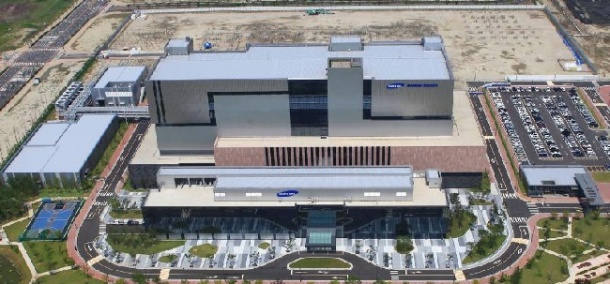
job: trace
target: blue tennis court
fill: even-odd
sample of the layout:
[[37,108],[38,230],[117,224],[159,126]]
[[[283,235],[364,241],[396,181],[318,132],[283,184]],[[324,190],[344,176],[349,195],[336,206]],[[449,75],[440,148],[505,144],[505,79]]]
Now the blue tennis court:
[[55,239],[62,238],[70,224],[75,214],[80,207],[82,201],[54,201],[52,202],[46,202],[42,204],[34,218],[30,223],[24,235],[25,239]]

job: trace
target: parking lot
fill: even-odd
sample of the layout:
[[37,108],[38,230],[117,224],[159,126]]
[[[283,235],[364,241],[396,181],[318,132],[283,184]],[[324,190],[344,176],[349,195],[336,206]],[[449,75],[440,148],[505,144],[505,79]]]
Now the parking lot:
[[610,164],[610,143],[606,137],[607,133],[599,128],[600,126],[578,94],[575,88],[567,86],[538,86],[518,86],[489,88],[494,104],[519,162],[527,164],[540,165],[576,164],[589,166]]

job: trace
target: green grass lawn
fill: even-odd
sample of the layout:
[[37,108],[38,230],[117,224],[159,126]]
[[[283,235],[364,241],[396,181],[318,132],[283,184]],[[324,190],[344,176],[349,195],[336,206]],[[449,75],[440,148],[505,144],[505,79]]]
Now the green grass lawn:
[[24,232],[30,220],[29,219],[25,219],[23,220],[15,223],[9,226],[5,227],[4,228],[5,231],[10,241],[17,241],[19,240],[19,236]]
[[588,254],[581,255],[574,259],[573,262],[575,263],[584,261],[598,256],[602,255],[606,253],[605,251],[598,250],[594,250],[594,251]]
[[[553,238],[566,236],[567,234],[564,232],[549,230],[549,238]],[[539,235],[541,239],[544,239],[545,237],[545,229],[539,229]]]
[[121,211],[110,211],[110,216],[117,219],[141,219],[143,218],[142,211],[140,210],[125,210]]
[[579,255],[584,251],[593,248],[576,240],[567,238],[569,239],[565,239],[549,241],[547,245],[546,244],[546,249],[548,249],[569,257],[572,255]]
[[[85,198],[89,195],[90,191],[90,189],[81,189],[59,188],[44,188],[39,190],[39,196],[44,198],[45,197],[85,197]],[[36,207],[34,210],[38,209]]]
[[475,244],[471,251],[462,262],[465,264],[472,263],[485,258],[489,256],[499,249],[502,244],[507,237],[504,235],[487,235],[482,238],[479,242]]
[[159,253],[164,251],[182,246],[185,244],[185,240],[174,240],[160,241],[151,239],[145,234],[123,234],[121,235],[109,235],[108,239],[107,239],[111,247],[116,251],[133,255],[140,254],[147,254],[149,255]]
[[468,211],[462,211],[458,214],[452,212],[449,221],[449,229],[447,232],[447,238],[452,238],[459,237],[465,234],[467,230],[469,230],[471,225],[476,221],[476,216],[472,213]]
[[589,220],[583,219],[577,220],[573,218],[573,224],[572,229],[573,237],[596,244],[599,242],[602,242],[602,247],[610,250],[610,239],[607,237],[610,236],[610,220],[601,217],[597,220],[587,219]]
[[66,242],[64,241],[60,242],[52,241],[30,241],[26,242],[22,242],[36,269],[39,273],[59,268],[66,266],[70,266],[74,264],[73,260],[68,256]]
[[121,121],[119,127],[108,146],[105,150],[97,164],[89,176],[100,176],[103,171],[108,164],[110,160],[116,149],[120,143],[123,137],[127,131],[129,125],[123,121]]
[[62,271],[55,274],[42,277],[37,280],[37,283],[42,284],[56,284],[72,283],[95,284],[103,284],[106,282],[96,279],[92,278],[85,273],[81,270],[69,270],[65,271]]
[[24,260],[21,255],[16,246],[0,246],[0,283],[15,283],[24,284],[30,282],[31,274]]
[[310,258],[303,258],[296,261],[290,264],[289,267],[293,269],[306,268],[350,268],[350,264],[342,259],[326,257],[320,257],[316,258],[312,257]]
[[168,255],[165,255],[159,258],[159,261],[162,262],[166,263],[170,263],[176,260],[177,260],[178,257],[176,255],[172,254]]
[[[544,226],[545,222],[548,222],[548,226],[550,229],[563,230],[567,230],[568,226],[567,220],[565,220],[560,217],[558,217],[554,220],[550,219],[550,218],[538,220],[537,226],[544,228]],[[545,221],[546,220],[547,220],[549,221]]]
[[209,244],[205,244],[201,245],[192,247],[189,251],[190,254],[195,255],[202,258],[206,258],[214,255],[217,253],[218,249],[215,245]]
[[557,283],[563,281],[568,278],[566,262],[562,259],[544,252],[538,251],[536,253],[536,257],[532,258],[531,262],[531,267],[528,268],[529,264],[522,269],[522,275],[520,283]]
[[265,249],[269,248],[270,246],[271,245],[267,242],[263,242],[259,244],[258,247],[258,248]]
[[595,181],[600,182],[606,183],[610,182],[610,172],[606,171],[602,172],[591,172],[592,176],[593,177]]
[[492,203],[483,199],[472,199],[471,205],[492,205]]
[[74,1],[68,0],[0,0],[0,53],[19,47],[31,40],[37,31],[42,30],[53,23],[56,19],[74,3]]

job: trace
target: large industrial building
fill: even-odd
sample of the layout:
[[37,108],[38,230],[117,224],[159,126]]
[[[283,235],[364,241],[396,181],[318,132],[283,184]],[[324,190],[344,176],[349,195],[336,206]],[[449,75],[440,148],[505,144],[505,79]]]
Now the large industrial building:
[[[145,225],[167,232],[180,232],[182,238],[306,238],[308,249],[316,251],[335,250],[335,238],[391,238],[401,234],[442,238],[446,227],[443,213],[448,206],[444,187],[478,187],[486,164],[485,147],[467,98],[463,92],[454,92],[454,82],[441,37],[428,37],[415,41],[363,43],[359,37],[333,37],[328,44],[287,44],[251,45],[243,52],[193,52],[189,40],[172,40],[166,47],[166,56],[160,60],[145,83],[152,124],[129,166],[130,179],[136,187],[158,188],[151,191],[143,207]],[[424,229],[425,233],[403,229],[405,224]]]
[[73,187],[78,186],[84,177],[93,169],[117,130],[118,122],[114,114],[85,114],[76,122],[51,122],[43,124],[29,139],[19,152],[2,171],[2,180],[7,181],[15,177],[31,177],[42,186],[51,187]]
[[263,168],[211,167],[163,167],[158,172],[159,190],[151,190],[142,209],[146,224],[160,231],[170,231],[177,228],[177,223],[186,224],[181,229],[186,239],[212,238],[247,239],[272,239],[307,238],[307,250],[322,251],[335,251],[335,238],[394,238],[398,233],[399,223],[422,224],[432,229],[427,232],[432,238],[443,238],[445,229],[443,213],[447,206],[447,199],[444,190],[428,186],[436,181],[413,176],[411,167],[267,167]]
[[147,74],[147,68],[144,66],[117,66],[107,68],[92,89],[92,99],[97,106],[129,106],[138,105],[139,99],[140,99],[143,82]]
[[[192,52],[187,40],[172,40],[167,47],[167,55],[159,61],[146,82],[146,91],[154,130],[150,129],[129,168],[131,179],[137,187],[157,187],[156,174],[161,166],[198,165],[269,167],[286,166],[314,167],[325,166],[373,166],[412,165],[417,172],[432,168],[440,170],[445,186],[469,187],[478,185],[485,166],[485,148],[467,98],[462,92],[454,93],[454,82],[441,37],[427,37],[416,41],[363,43],[359,37],[333,37],[329,44],[291,44],[249,45],[246,51],[230,52]],[[181,49],[172,54],[174,47]]]

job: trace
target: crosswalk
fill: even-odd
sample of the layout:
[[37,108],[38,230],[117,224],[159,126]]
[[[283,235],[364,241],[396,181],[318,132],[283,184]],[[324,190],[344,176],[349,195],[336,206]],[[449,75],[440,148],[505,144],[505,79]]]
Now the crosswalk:
[[529,202],[528,201],[527,206],[528,208],[531,213],[534,214],[539,213],[539,209],[537,205],[535,203]]
[[93,206],[107,206],[108,204],[108,202],[106,201],[95,201],[93,204]]
[[510,217],[511,222],[514,223],[526,223],[528,218],[526,217]]
[[99,234],[102,235],[106,233],[106,224],[104,223],[100,223],[99,228]]
[[517,195],[514,193],[502,193],[503,200],[504,199],[518,199]]
[[107,197],[114,196],[114,192],[108,191],[103,191],[105,192],[101,192],[100,191],[99,196],[103,197]]

